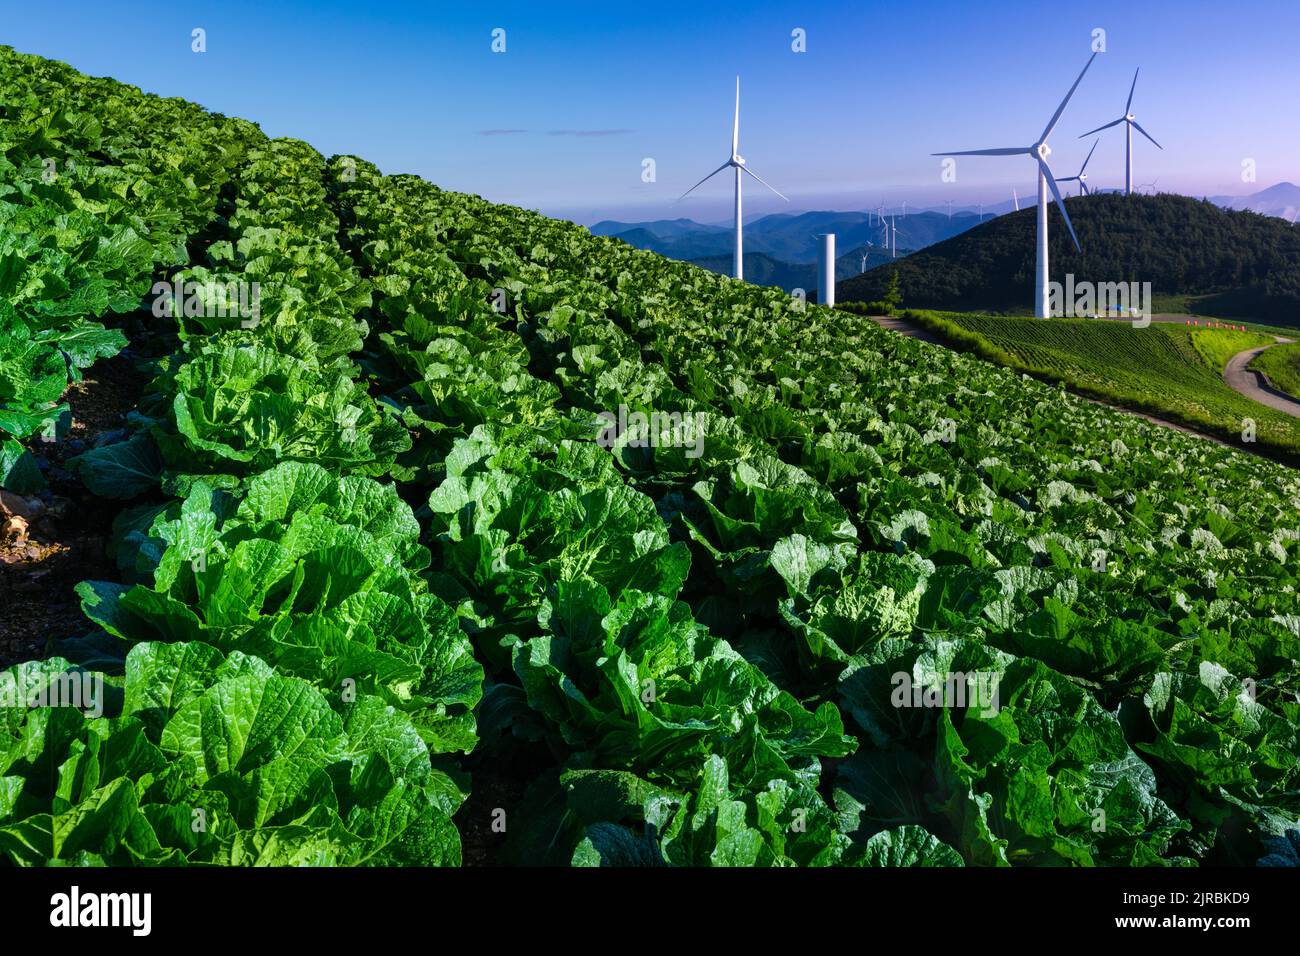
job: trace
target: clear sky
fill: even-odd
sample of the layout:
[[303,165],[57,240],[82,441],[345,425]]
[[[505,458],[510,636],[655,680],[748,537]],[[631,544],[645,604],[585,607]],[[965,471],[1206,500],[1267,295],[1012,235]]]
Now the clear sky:
[[[821,3],[729,2],[470,3],[265,0],[261,2],[4,2],[0,4],[0,42],[257,122],[271,135],[298,136],[326,153],[353,151],[390,172],[417,172],[440,185],[588,222],[601,218],[730,218],[730,184],[721,176],[679,205],[675,197],[728,157],[735,74],[742,82],[741,151],[753,169],[792,198],[789,205],[748,182],[746,216],[799,208],[863,208],[904,200],[919,205],[1000,201],[1035,188],[1030,159],[961,159],[956,183],[942,183],[936,151],[1031,144],[1090,54],[1094,28],[1106,30],[1106,52],[1097,59],[1051,140],[1056,175],[1073,175],[1091,143],[1076,136],[1120,116],[1135,67],[1142,66],[1133,112],[1165,150],[1135,138],[1135,181],[1190,194],[1244,194],[1283,180],[1300,181],[1300,4],[1294,0],[1047,3],[1004,0]],[[1094,187],[1123,184],[1123,133],[1107,130],[1088,170]],[[207,53],[191,52],[191,30],[206,29]],[[1242,161],[1255,160],[1257,183],[1242,182]],[[806,53],[792,51],[794,29],[806,30]],[[641,181],[645,158],[655,160],[656,182]],[[505,30],[505,53],[491,51],[496,27]]]

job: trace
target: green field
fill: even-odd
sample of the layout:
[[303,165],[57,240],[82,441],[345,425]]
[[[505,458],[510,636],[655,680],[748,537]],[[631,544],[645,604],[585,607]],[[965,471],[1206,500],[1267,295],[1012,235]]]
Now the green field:
[[[69,381],[125,343],[160,350],[127,420],[70,461],[90,503],[65,519],[80,539],[95,514],[116,516],[103,562],[75,587],[85,619],[31,627],[50,643],[0,667],[0,866],[421,866],[472,864],[663,866],[1246,866],[1268,856],[1300,818],[1300,472],[1100,405],[1018,372],[1024,368],[1227,425],[1249,413],[1272,442],[1295,441],[1294,426],[1227,392],[1184,328],[953,318],[942,325],[1016,370],[591,234],[583,228],[266,135],[255,126],[0,47],[0,254],[0,426],[15,463],[0,479],[10,501],[43,479]],[[263,289],[255,322],[197,302],[154,312],[153,276]],[[649,425],[665,416],[698,422],[698,442]],[[42,181],[49,156],[77,175]],[[93,685],[100,714],[68,690]],[[26,556],[5,573],[43,572]]]
[[1273,388],[1285,392],[1290,395],[1300,397],[1300,343],[1278,345],[1265,351],[1255,358],[1250,367],[1264,374]]
[[1222,380],[1222,369],[1232,354],[1273,341],[1270,335],[1247,331],[1195,328],[1165,322],[1138,329],[1127,323],[1081,319],[1038,320],[943,312],[909,311],[906,316],[951,343],[1006,366],[1046,380],[1059,382],[1084,395],[1149,414],[1240,444],[1244,419],[1255,422],[1257,449],[1291,462],[1300,460],[1300,420],[1268,408],[1237,393]]

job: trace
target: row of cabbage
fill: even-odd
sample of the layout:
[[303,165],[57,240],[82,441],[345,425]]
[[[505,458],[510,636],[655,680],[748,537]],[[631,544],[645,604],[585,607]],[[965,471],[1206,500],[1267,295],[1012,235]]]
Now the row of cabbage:
[[[1300,631],[1295,588],[1297,479],[1290,471],[1090,405],[1064,393],[864,323],[587,235],[576,227],[399,178],[406,205],[385,206],[381,250],[424,250],[445,297],[435,311],[516,330],[519,342],[463,351],[457,333],[423,326],[387,344],[424,398],[483,408],[505,408],[531,431],[543,421],[516,372],[523,362],[548,381],[590,440],[616,412],[700,415],[703,442],[662,441],[634,426],[613,439],[614,461],[695,557],[681,589],[695,614],[785,689],[816,701],[832,694],[852,719],[862,750],[837,770],[834,794],[842,828],[867,838],[902,823],[944,834],[970,862],[1134,863],[1253,860],[1270,838],[1295,825]],[[897,675],[923,687],[968,672],[992,676],[1003,697],[997,710],[899,707]],[[422,300],[362,243],[362,253],[402,310]],[[461,369],[482,350],[490,376],[465,377]],[[451,522],[442,540],[457,543],[466,530]],[[477,575],[494,566],[479,545]]]
[[[150,97],[111,82],[86,80],[56,64],[11,54],[6,67],[48,77],[49,91],[85,82],[89,117],[139,117],[121,151],[105,136],[87,154],[89,167],[123,164],[181,179],[161,182],[153,201],[131,190],[124,203],[156,228],[189,226],[164,267],[110,286],[122,308],[139,308],[154,279],[179,292],[163,312],[182,347],[158,365],[128,440],[83,454],[76,466],[94,491],[133,503],[117,520],[115,542],[125,584],[88,582],[80,588],[89,618],[120,642],[65,641],[65,648],[104,667],[91,672],[58,658],[19,665],[0,674],[0,857],[17,864],[455,864],[461,845],[451,819],[468,783],[448,754],[472,748],[481,673],[450,610],[430,594],[418,574],[429,559],[411,512],[391,486],[373,481],[411,441],[393,412],[376,407],[347,357],[367,332],[354,315],[370,294],[333,239],[337,224],[325,203],[321,158],[301,143],[268,141],[255,127]],[[32,108],[49,119],[57,110],[39,97]]]
[[[226,170],[220,160],[223,148],[199,108],[181,102],[145,98],[118,84],[84,77],[71,69],[0,48],[0,71],[6,80],[0,94],[0,487],[25,495],[46,486],[37,459],[23,443],[32,439],[56,440],[66,432],[71,416],[63,394],[95,361],[119,354],[127,342],[119,328],[106,328],[100,317],[133,312],[144,297],[158,268],[187,261],[186,242],[209,221]],[[146,134],[164,123],[179,125],[181,132],[164,145]]]

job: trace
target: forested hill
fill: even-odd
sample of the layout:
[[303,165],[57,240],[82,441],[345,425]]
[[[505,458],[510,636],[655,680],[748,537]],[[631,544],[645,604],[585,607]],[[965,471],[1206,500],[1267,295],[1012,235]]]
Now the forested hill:
[[[1083,251],[1075,252],[1058,209],[1053,207],[1049,215],[1052,278],[1063,282],[1066,273],[1094,282],[1149,281],[1156,296],[1200,296],[1192,307],[1209,314],[1300,324],[1300,230],[1285,221],[1250,212],[1223,210],[1207,201],[1169,194],[1150,196],[1103,194],[1065,200]],[[837,294],[841,301],[882,299],[892,269],[898,269],[905,305],[940,309],[1024,312],[1033,306],[1036,210],[1029,209],[1003,216],[905,258],[842,283]]]

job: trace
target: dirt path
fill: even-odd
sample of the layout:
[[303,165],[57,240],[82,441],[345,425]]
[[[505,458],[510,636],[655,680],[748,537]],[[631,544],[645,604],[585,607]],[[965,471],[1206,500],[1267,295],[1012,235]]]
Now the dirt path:
[[925,329],[911,324],[900,318],[894,317],[873,316],[871,320],[883,328],[916,339],[942,345],[944,343],[940,337]]
[[83,616],[74,587],[84,579],[117,580],[119,573],[105,550],[117,506],[91,496],[78,477],[66,471],[67,459],[88,448],[100,435],[123,427],[126,414],[137,404],[147,379],[134,368],[130,351],[110,359],[100,361],[65,394],[72,410],[72,427],[67,436],[52,444],[36,443],[35,448],[51,488],[29,499],[13,495],[0,502],[0,518],[17,510],[24,520],[4,522],[0,534],[0,667],[43,656],[47,638],[73,638],[94,629]]
[[1272,387],[1262,373],[1248,367],[1258,355],[1277,344],[1286,344],[1294,340],[1275,335],[1275,343],[1237,353],[1228,362],[1224,371],[1224,381],[1237,392],[1259,403],[1300,419],[1300,401],[1285,393]]

